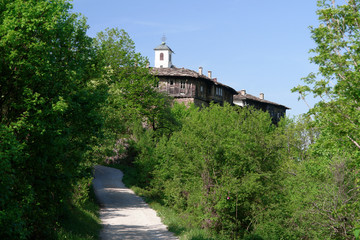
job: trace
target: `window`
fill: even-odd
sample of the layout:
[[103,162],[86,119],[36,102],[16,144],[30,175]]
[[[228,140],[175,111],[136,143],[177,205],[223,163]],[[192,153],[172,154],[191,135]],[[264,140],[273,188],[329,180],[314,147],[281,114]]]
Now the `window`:
[[171,53],[169,56],[169,62],[171,62]]
[[163,61],[164,59],[164,54],[162,53],[160,53],[160,60]]
[[170,85],[174,85],[174,81],[172,80],[170,80]]
[[185,89],[185,81],[181,81],[180,89],[181,87],[181,89]]
[[217,87],[216,88],[216,95],[221,96],[223,96],[223,91],[222,90],[224,89]]
[[203,93],[204,89],[203,90],[203,86],[200,86],[200,92]]

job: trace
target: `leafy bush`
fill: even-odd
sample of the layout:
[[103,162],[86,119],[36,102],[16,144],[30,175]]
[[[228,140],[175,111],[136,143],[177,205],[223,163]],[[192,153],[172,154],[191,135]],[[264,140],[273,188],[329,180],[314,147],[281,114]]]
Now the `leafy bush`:
[[277,156],[277,151],[280,146],[278,142],[272,140],[275,136],[275,129],[268,114],[254,109],[240,109],[227,105],[222,107],[218,105],[212,105],[201,110],[189,108],[187,116],[182,120],[182,129],[174,133],[169,139],[165,137],[156,144],[156,148],[146,154],[141,155],[136,162],[144,172],[151,173],[148,177],[153,178],[150,185],[159,192],[158,196],[163,196],[162,200],[166,205],[171,206],[179,211],[189,213],[195,217],[192,224],[231,236],[241,236],[252,229],[252,219],[258,210],[271,203],[270,194],[274,189],[273,181],[277,178],[276,172],[281,160]]
[[54,231],[65,211],[65,207],[71,196],[72,186],[86,174],[86,169],[91,164],[87,154],[101,125],[101,119],[97,109],[103,99],[96,88],[89,87],[89,80],[94,72],[93,65],[94,54],[90,38],[86,36],[87,27],[85,21],[70,11],[71,5],[65,0],[46,1],[48,0],[10,1],[2,1],[0,9],[0,51],[2,58],[0,62],[0,114],[1,138],[0,143],[2,172],[1,181],[3,193],[0,200],[1,226],[7,229],[0,232],[6,234],[3,239],[16,238],[50,239],[54,237]]
[[20,239],[26,239],[30,232],[27,225],[26,216],[26,212],[29,211],[30,206],[33,202],[33,193],[30,186],[21,180],[25,179],[17,170],[16,172],[17,167],[22,166],[25,160],[23,156],[22,146],[16,139],[10,129],[1,124],[0,129],[0,187],[0,239],[9,239],[13,238]]

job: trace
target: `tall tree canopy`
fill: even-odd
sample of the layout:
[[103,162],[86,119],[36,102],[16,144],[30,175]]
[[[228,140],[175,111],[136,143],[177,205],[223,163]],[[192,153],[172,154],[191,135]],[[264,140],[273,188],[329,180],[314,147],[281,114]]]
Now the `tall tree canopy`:
[[312,36],[317,46],[309,51],[314,54],[310,59],[311,62],[319,66],[317,73],[310,73],[307,77],[303,78],[305,85],[294,88],[293,91],[299,92],[303,98],[308,94],[312,94],[316,97],[319,97],[320,101],[310,112],[315,115],[319,125],[327,128],[340,137],[345,138],[353,143],[355,147],[360,148],[360,113],[359,109],[360,97],[360,14],[360,1],[356,0],[350,0],[344,5],[337,5],[335,0],[323,0],[318,2],[319,9],[317,13],[319,16],[320,25],[317,27],[311,27]]
[[170,138],[165,137],[157,144],[155,149],[139,156],[135,163],[144,171],[151,172],[146,177],[150,184],[165,204],[174,208],[192,225],[221,232],[229,239],[236,239],[241,238],[253,228],[254,219],[263,208],[268,207],[275,198],[276,187],[273,183],[277,177],[277,172],[282,160],[279,156],[279,151],[285,142],[273,140],[277,133],[276,128],[272,125],[269,114],[253,109],[242,109],[226,104],[222,106],[214,104],[201,110],[194,108],[186,110],[182,120],[183,124],[181,130],[174,132]]
[[0,215],[0,239],[20,239],[24,238],[49,239],[62,213],[63,207],[70,197],[72,184],[85,175],[84,167],[86,163],[84,156],[89,147],[90,141],[100,125],[100,118],[96,111],[98,104],[96,89],[87,87],[91,76],[94,57],[90,38],[86,36],[87,24],[76,14],[70,12],[71,4],[64,0],[27,0],[5,0],[0,3],[0,147],[1,168],[0,181],[1,186]]
[[105,119],[105,137],[103,140],[103,150],[109,154],[113,151],[115,143],[118,142],[115,152],[121,151],[121,145],[125,142],[129,141],[133,132],[133,128],[142,125],[146,127],[162,133],[170,131],[169,126],[174,121],[169,113],[171,101],[168,96],[157,91],[158,78],[151,74],[148,67],[148,60],[135,51],[135,45],[128,34],[124,30],[115,28],[99,32],[94,40],[94,45],[97,52],[97,61],[101,70],[100,78],[93,80],[99,84],[105,84],[108,92],[108,98],[102,109],[102,113]]
[[313,126],[318,129],[319,136],[311,147],[310,161],[306,163],[306,175],[312,180],[309,186],[313,185],[318,190],[306,196],[314,196],[308,199],[309,206],[308,211],[318,220],[313,223],[311,228],[315,228],[319,237],[329,236],[332,238],[353,239],[354,235],[359,237],[360,230],[359,219],[359,186],[360,179],[358,170],[360,165],[360,58],[360,0],[341,1],[342,5],[338,5],[335,0],[323,0],[318,2],[318,14],[320,23],[318,27],[311,27],[312,36],[317,46],[309,51],[313,54],[310,61],[318,66],[318,72],[310,74],[303,79],[305,85],[296,87],[292,90],[299,93],[302,98],[309,94],[319,98],[319,102],[308,112],[314,119]]

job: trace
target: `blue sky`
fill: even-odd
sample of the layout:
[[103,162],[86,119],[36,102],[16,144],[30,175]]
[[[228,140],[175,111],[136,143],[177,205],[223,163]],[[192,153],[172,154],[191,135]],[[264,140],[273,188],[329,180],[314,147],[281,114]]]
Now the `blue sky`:
[[[245,89],[249,93],[256,96],[262,91],[265,95],[265,99],[285,105],[291,108],[287,115],[292,116],[307,112],[308,108],[303,101],[298,101],[298,95],[289,91],[293,87],[302,83],[300,79],[317,70],[316,66],[309,63],[309,50],[315,47],[308,26],[318,26],[316,0],[304,0],[300,1],[284,0],[183,0],[179,1],[139,0],[73,0],[74,11],[84,15],[90,27],[88,35],[95,38],[96,33],[105,29],[118,27],[128,32],[136,46],[136,51],[149,58],[152,67],[154,63],[154,48],[161,44],[161,39],[164,33],[167,39],[166,43],[176,53],[172,58],[174,66],[188,68],[197,71],[201,65],[206,73],[210,69],[219,82],[230,86],[237,90]],[[311,98],[307,101],[312,105],[315,101]]]

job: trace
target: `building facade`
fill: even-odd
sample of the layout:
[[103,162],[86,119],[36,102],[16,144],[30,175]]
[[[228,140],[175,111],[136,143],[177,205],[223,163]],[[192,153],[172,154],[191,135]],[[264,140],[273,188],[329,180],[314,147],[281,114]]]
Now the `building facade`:
[[174,97],[175,101],[186,104],[193,103],[197,106],[208,106],[210,102],[218,103],[222,105],[224,102],[233,103],[233,95],[238,93],[234,89],[217,81],[217,79],[212,77],[211,71],[208,71],[208,76],[204,76],[202,67],[199,68],[199,72],[183,68],[176,68],[172,63],[172,55],[174,52],[163,42],[162,44],[154,49],[155,53],[155,67],[151,69],[152,74],[158,77],[159,81],[159,90],[168,94],[169,96]]
[[269,112],[270,115],[274,124],[277,124],[280,120],[281,118],[285,116],[286,112],[289,108],[283,105],[272,102],[264,99],[264,94],[260,93],[259,97],[256,97],[250,94],[247,94],[245,90],[240,90],[242,91],[237,92],[238,94],[234,96],[233,101],[234,105],[237,105],[243,107],[249,106],[253,106],[254,108],[268,112]]
[[272,119],[273,123],[277,124],[282,117],[285,116],[286,112],[289,108],[283,105],[272,102],[264,99],[264,95],[262,92],[258,98],[245,92],[245,89],[238,92],[232,88],[217,81],[217,79],[212,77],[212,72],[208,71],[207,76],[203,74],[203,69],[201,66],[198,72],[189,69],[181,68],[176,68],[172,63],[172,54],[174,54],[170,47],[168,47],[164,41],[162,44],[155,48],[155,61],[154,68],[151,68],[151,73],[159,78],[159,90],[166,93],[180,103],[188,104],[193,103],[197,106],[208,106],[212,102],[222,105],[226,102],[232,105],[237,105],[242,107],[251,106],[261,110],[269,112]]

